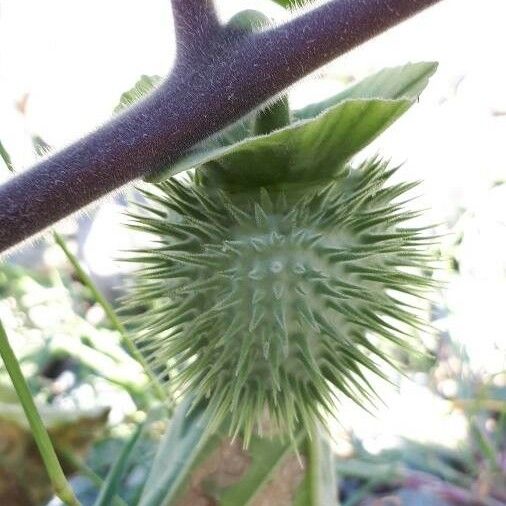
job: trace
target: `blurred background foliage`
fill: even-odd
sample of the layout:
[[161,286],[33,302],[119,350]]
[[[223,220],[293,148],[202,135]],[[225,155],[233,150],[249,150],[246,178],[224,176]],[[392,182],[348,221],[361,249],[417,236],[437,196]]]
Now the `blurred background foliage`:
[[[428,353],[417,362],[404,357],[406,375],[391,374],[397,387],[377,385],[385,404],[373,409],[374,417],[344,401],[339,408],[341,424],[333,428],[341,499],[344,506],[465,505],[501,506],[506,504],[506,341],[504,319],[506,292],[506,159],[503,146],[506,133],[506,71],[501,63],[506,37],[502,25],[506,10],[503,0],[485,0],[480,17],[480,35],[469,42],[468,23],[476,14],[474,1],[449,0],[329,66],[294,89],[290,97],[297,106],[321,98],[386,65],[402,64],[409,60],[440,60],[440,69],[421,104],[371,148],[406,163],[400,177],[424,179],[421,201],[428,209],[426,220],[441,223],[441,280],[446,283],[431,307],[434,332],[420,337]],[[52,239],[21,248],[0,264],[0,314],[63,464],[84,506],[94,504],[100,487],[140,423],[147,420],[121,475],[119,489],[126,504],[136,504],[165,429],[165,416],[140,366],[127,352],[118,333],[99,304]],[[34,138],[59,147],[107,118],[124,90],[132,87],[142,73],[162,75],[170,68],[172,44],[168,39],[170,17],[165,0],[144,5],[135,0],[66,3],[59,0],[1,0],[0,7],[0,139],[19,170],[35,160]],[[44,470],[5,370],[0,368],[0,505],[10,506],[55,505]],[[119,194],[94,209],[57,227],[114,306],[128,271],[114,259],[136,241],[122,226],[126,194]],[[276,8],[259,1],[235,2],[221,1],[224,18],[243,7]],[[0,180],[9,174],[0,160]],[[110,37],[120,12],[122,24]],[[94,24],[94,36],[90,37],[88,24],[83,19]]]

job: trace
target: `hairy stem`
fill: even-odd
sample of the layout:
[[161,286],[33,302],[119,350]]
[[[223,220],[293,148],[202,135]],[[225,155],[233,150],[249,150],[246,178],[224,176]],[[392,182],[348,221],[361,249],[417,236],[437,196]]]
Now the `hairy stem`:
[[182,57],[187,53],[198,47],[202,48],[206,40],[210,38],[220,30],[219,24],[214,7],[214,0],[172,0],[172,7],[178,52],[178,56]]
[[[162,402],[167,401],[167,395],[155,374],[154,374],[142,355],[134,344],[126,329],[116,314],[112,306],[103,295],[81,264],[78,258],[72,253],[65,240],[59,233],[53,230],[52,235],[55,242],[60,248],[82,282],[90,291],[95,301],[101,306],[110,322],[114,328],[120,335],[123,343],[132,357],[142,366],[148,377],[151,382],[151,387],[156,397]],[[50,151],[50,146],[37,136],[33,139],[36,152],[40,156]],[[0,155],[6,164],[9,171],[15,173],[14,165],[13,165],[9,154],[0,141]]]
[[[127,183],[174,162],[196,143],[230,124],[327,62],[440,0],[334,0],[277,28],[245,36],[221,27],[206,51],[191,51],[186,58],[179,55],[174,70],[164,83],[149,96],[99,129],[12,179],[0,187],[0,252],[41,231],[53,223]],[[179,0],[173,4],[181,6],[178,20],[186,11],[182,6],[185,0]],[[196,0],[187,3],[196,6]]]

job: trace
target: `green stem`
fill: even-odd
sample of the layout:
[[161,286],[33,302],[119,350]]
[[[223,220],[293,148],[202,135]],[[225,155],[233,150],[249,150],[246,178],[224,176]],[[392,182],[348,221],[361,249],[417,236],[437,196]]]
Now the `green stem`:
[[4,363],[25,413],[32,431],[33,436],[39,450],[46,469],[52,484],[55,493],[67,506],[81,506],[75,495],[65,476],[61,467],[47,431],[44,426],[14,353],[9,343],[4,327],[0,320],[0,354]]
[[285,127],[290,124],[290,112],[288,98],[285,94],[274,102],[258,112],[257,112],[255,120],[254,131],[255,135],[265,135],[277,130]]
[[310,504],[315,506],[320,505],[339,506],[333,453],[329,445],[328,436],[318,424],[311,429],[307,442],[307,451],[308,465],[307,472],[309,483],[309,488]]
[[111,305],[99,290],[89,275],[82,267],[78,259],[70,250],[64,239],[57,232],[53,232],[53,236],[56,243],[62,250],[84,285],[90,290],[95,300],[101,306],[112,325],[119,333],[124,344],[130,353],[141,365],[150,379],[152,387],[158,399],[165,401],[167,397],[163,388],[140,352],[136,347],[128,333],[116,314]]

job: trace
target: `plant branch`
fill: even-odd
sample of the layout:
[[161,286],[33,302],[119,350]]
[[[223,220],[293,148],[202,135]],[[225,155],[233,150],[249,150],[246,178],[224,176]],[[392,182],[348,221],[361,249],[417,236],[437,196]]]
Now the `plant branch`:
[[[111,305],[103,295],[93,281],[91,277],[85,270],[76,256],[72,253],[65,240],[59,233],[53,230],[52,235],[55,242],[60,248],[82,282],[90,291],[95,301],[101,306],[113,327],[120,335],[123,343],[132,357],[139,362],[151,382],[151,386],[156,397],[163,402],[168,400],[167,395],[164,390],[158,379],[149,366],[142,355],[136,347],[126,329],[119,319]],[[51,147],[37,135],[33,139],[34,148],[39,156],[50,152]],[[9,154],[0,141],[0,155],[10,172],[15,173],[14,165],[13,165]]]
[[185,57],[196,47],[203,48],[206,42],[220,31],[220,25],[214,8],[214,4],[213,0],[172,0],[172,6],[174,22],[174,27],[176,34],[176,41],[178,52],[178,56]]
[[[320,66],[440,0],[334,0],[277,28],[246,36],[220,27],[219,43],[209,44],[205,52],[195,51],[185,58],[179,56],[173,72],[153,93],[99,129],[12,179],[0,187],[0,251],[5,250],[44,229],[55,222],[127,183],[174,162],[196,143],[226,127]],[[179,13],[189,12],[182,4],[197,5],[197,0],[178,0],[173,3]]]

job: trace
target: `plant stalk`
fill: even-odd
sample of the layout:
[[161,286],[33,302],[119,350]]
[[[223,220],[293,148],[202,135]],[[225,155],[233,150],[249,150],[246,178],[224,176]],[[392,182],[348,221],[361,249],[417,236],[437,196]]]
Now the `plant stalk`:
[[[173,72],[153,93],[102,127],[0,186],[0,253],[130,181],[170,166],[198,142],[224,128],[280,93],[295,82],[331,60],[439,1],[435,0],[334,0],[278,27],[249,35],[219,26],[205,35],[213,42],[202,46],[205,50],[188,50],[188,56],[178,54]],[[189,10],[181,9],[184,17],[177,20],[180,25],[188,20],[184,16]]]
[[65,241],[57,232],[53,231],[52,235],[56,243],[62,250],[84,285],[90,290],[95,300],[103,309],[106,315],[116,331],[120,334],[122,340],[132,357],[139,362],[150,379],[153,390],[160,401],[167,401],[167,396],[165,391],[143,356],[133,342],[130,336],[124,326],[119,319],[111,305],[100,291],[87,272],[84,270],[76,256],[70,250]]
[[[89,275],[82,266],[78,258],[72,253],[63,237],[57,232],[53,230],[52,235],[55,242],[61,249],[83,284],[90,290],[95,300],[103,309],[114,329],[119,333],[124,344],[133,358],[139,362],[151,381],[151,385],[157,398],[161,401],[167,401],[167,396],[163,388],[142,355],[132,341],[127,331],[117,316],[111,305],[103,295]],[[0,141],[0,155],[10,172],[15,173],[14,165],[13,165],[9,154]],[[50,148],[39,136],[34,137],[34,145],[38,155],[42,155],[48,152]]]
[[81,506],[67,480],[59,462],[48,433],[44,426],[18,362],[8,340],[9,339],[0,320],[0,354],[10,377],[31,428],[33,436],[41,455],[44,464],[56,495],[68,506]]

